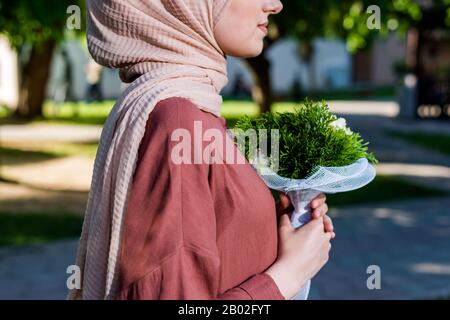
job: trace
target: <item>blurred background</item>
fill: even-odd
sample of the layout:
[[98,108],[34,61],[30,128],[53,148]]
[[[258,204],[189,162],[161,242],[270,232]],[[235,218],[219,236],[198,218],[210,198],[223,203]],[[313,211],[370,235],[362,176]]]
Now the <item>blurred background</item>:
[[[223,114],[230,128],[239,117],[269,111],[288,112],[306,97],[327,101],[332,111],[345,118],[352,129],[360,132],[380,161],[377,167],[377,178],[369,185],[357,191],[327,197],[337,234],[329,262],[313,281],[310,299],[450,299],[450,0],[392,0],[388,1],[336,0],[283,0],[284,9],[281,14],[271,17],[263,55],[250,59],[228,58],[229,83],[222,93],[224,99]],[[115,102],[127,85],[120,82],[117,71],[99,66],[89,56],[85,39],[85,3],[81,0],[0,0],[0,299],[64,299],[66,292],[67,267],[73,264],[88,194],[96,151],[103,124]],[[371,289],[367,279],[372,275],[370,266],[380,267],[380,288]]]

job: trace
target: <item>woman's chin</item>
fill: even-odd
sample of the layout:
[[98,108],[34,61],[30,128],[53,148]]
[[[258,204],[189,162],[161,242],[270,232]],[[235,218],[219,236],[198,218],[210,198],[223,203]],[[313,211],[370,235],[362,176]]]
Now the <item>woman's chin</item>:
[[230,54],[229,55],[240,58],[253,58],[259,56],[262,52],[264,47],[262,42],[260,45],[249,48],[246,48],[246,50],[238,51],[235,52]]

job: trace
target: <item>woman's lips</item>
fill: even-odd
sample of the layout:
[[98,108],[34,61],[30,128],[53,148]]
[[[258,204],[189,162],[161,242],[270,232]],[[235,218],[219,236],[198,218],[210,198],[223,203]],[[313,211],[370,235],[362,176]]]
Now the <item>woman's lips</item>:
[[268,32],[268,29],[266,25],[258,25],[258,27],[266,36]]

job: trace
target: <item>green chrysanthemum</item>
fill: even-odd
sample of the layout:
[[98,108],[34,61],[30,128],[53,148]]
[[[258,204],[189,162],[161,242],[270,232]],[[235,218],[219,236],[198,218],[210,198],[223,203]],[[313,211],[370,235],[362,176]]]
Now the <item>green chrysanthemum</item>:
[[[273,129],[279,129],[279,168],[277,173],[281,176],[295,179],[304,178],[318,166],[329,166],[333,167],[349,165],[360,158],[366,158],[372,163],[378,162],[374,155],[367,148],[368,143],[363,140],[360,135],[347,128],[344,119],[338,119],[329,110],[325,102],[314,102],[307,99],[304,103],[294,108],[294,112],[284,113],[274,113],[270,112],[264,113],[257,118],[243,117],[236,123],[234,129],[241,129],[245,131],[249,129],[265,129],[269,131]],[[250,155],[249,141],[246,141],[243,145],[237,144],[243,154],[249,159]]]

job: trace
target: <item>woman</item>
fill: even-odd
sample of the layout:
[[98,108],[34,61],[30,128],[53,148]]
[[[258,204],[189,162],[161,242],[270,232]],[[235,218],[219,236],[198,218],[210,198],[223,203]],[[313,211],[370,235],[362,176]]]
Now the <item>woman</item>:
[[[196,155],[212,156],[205,151],[209,139],[202,140],[210,129],[215,131],[224,144],[228,138],[225,120],[219,115],[222,102],[220,91],[227,83],[226,56],[250,57],[259,55],[263,50],[264,26],[270,14],[277,14],[283,9],[279,0],[161,0],[157,1],[119,0],[89,0],[88,5],[88,45],[93,58],[103,66],[119,68],[122,81],[132,83],[116,103],[104,126],[96,159],[77,259],[82,275],[82,286],[68,294],[71,299],[290,299],[321,269],[327,260],[333,234],[331,220],[326,216],[327,208],[323,194],[313,202],[315,220],[299,230],[292,230],[287,213],[291,210],[289,200],[283,194],[277,207],[270,192],[248,162],[241,164],[196,161]],[[187,143],[188,151],[179,152],[180,132],[194,138]],[[240,154],[234,145],[229,154],[219,152],[222,159]],[[277,231],[277,214],[282,217]]]

